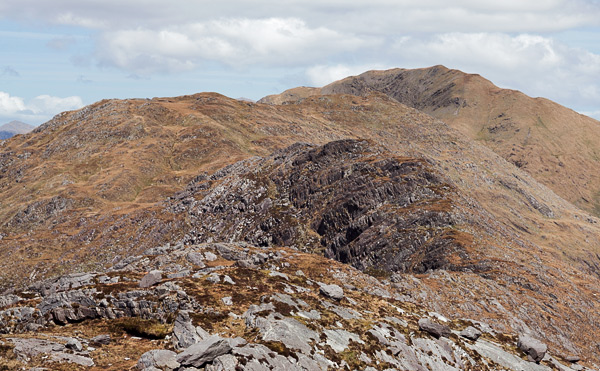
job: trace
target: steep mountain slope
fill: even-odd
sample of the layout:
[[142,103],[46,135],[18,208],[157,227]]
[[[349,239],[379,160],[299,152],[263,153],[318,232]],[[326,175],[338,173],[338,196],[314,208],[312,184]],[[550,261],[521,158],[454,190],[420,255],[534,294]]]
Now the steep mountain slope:
[[[2,148],[0,228],[3,236],[0,262],[4,287],[14,287],[16,283],[34,283],[43,277],[79,270],[102,269],[123,258],[169,242],[196,243],[243,240],[273,248],[283,245],[321,253],[348,263],[386,280],[385,284],[398,290],[402,300],[418,303],[450,317],[483,320],[501,332],[527,332],[545,340],[557,354],[578,354],[590,362],[599,362],[597,337],[600,284],[600,229],[597,219],[588,216],[485,147],[475,143],[442,122],[378,93],[363,97],[347,95],[314,96],[297,103],[276,106],[235,101],[214,93],[167,99],[104,101],[81,110],[60,115],[30,134],[6,141]],[[317,149],[318,145],[347,138],[363,138],[358,142],[336,142]],[[310,142],[286,148],[297,142]]]
[[0,126],[0,139],[7,139],[15,135],[20,134],[24,134],[32,131],[35,127],[25,123],[18,121],[11,121],[11,122],[4,124]]
[[595,214],[600,215],[600,139],[600,122],[543,98],[531,98],[518,91],[499,88],[480,76],[449,69],[442,66],[412,70],[396,69],[384,71],[371,71],[335,82],[322,88],[295,88],[276,96],[262,98],[263,103],[279,104],[318,94],[345,94],[364,95],[374,91],[381,92],[404,104],[418,109],[442,120],[471,138],[481,142],[509,161],[533,175],[535,179],[546,185],[562,197],[580,207]]

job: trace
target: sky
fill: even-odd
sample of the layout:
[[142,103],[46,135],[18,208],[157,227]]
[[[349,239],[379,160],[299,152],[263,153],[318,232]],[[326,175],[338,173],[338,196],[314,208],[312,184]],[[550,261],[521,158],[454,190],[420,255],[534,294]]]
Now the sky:
[[39,125],[62,111],[75,109],[105,98],[146,98],[183,95],[214,90],[229,97],[256,99],[297,86],[321,86],[341,78],[374,69],[427,67],[440,64],[466,72],[479,74],[501,87],[520,90],[531,96],[548,98],[584,114],[600,119],[600,0],[453,0],[374,0],[364,1],[342,0],[224,0],[218,1],[186,0],[1,0],[0,5],[0,124],[13,120]]

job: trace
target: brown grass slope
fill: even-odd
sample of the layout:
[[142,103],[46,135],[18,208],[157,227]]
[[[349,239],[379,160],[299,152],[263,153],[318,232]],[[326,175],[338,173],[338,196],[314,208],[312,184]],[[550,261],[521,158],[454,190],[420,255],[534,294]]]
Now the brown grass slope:
[[176,241],[186,233],[185,215],[169,213],[160,201],[184,188],[188,181],[205,171],[210,174],[225,165],[254,156],[263,156],[299,141],[320,144],[343,138],[366,138],[390,151],[395,156],[423,160],[454,189],[450,206],[457,219],[455,237],[473,263],[485,268],[477,272],[436,270],[417,275],[407,273],[394,276],[395,285],[404,290],[407,299],[420,303],[449,316],[481,319],[501,329],[533,332],[558,349],[588,355],[598,354],[597,334],[600,287],[600,228],[597,220],[583,213],[507,161],[442,122],[378,93],[363,97],[347,95],[314,96],[297,103],[276,106],[236,101],[211,92],[184,97],[147,100],[103,101],[77,111],[62,114],[30,134],[4,142],[0,151],[0,234],[0,265],[4,287],[67,271],[91,268],[169,241]]
[[443,66],[435,66],[430,68],[416,69],[394,69],[383,71],[370,71],[338,81],[321,88],[295,88],[278,95],[263,98],[262,103],[280,104],[318,94],[345,94],[364,95],[374,91],[382,92],[402,103],[420,110],[444,121],[468,136],[484,144],[507,160],[520,167],[567,200],[596,215],[600,215],[600,122],[543,98],[532,98],[518,91],[499,88],[481,76],[450,69]]

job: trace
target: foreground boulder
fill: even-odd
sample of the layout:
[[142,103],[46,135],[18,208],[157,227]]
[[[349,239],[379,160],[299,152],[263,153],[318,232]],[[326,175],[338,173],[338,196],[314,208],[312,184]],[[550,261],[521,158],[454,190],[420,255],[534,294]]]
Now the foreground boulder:
[[145,275],[141,280],[139,284],[140,289],[141,288],[146,288],[150,287],[159,282],[162,280],[162,272],[158,270],[153,270]]
[[526,335],[519,336],[519,339],[517,345],[521,350],[527,354],[529,359],[534,362],[539,363],[543,359],[545,354],[547,350],[547,346],[543,343],[538,340]]
[[183,366],[190,366],[199,368],[212,361],[222,355],[227,354],[233,349],[227,340],[215,335],[214,335],[191,346],[182,353],[177,356],[176,361]]
[[339,286],[334,284],[328,285],[322,284],[320,287],[320,293],[324,295],[325,296],[338,301],[344,298],[344,294],[343,289]]

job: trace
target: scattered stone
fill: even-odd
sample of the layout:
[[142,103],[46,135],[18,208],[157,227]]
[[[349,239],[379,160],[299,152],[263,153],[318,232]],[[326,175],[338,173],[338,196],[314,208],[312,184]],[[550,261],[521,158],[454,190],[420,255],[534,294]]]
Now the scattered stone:
[[94,337],[90,339],[90,341],[92,344],[101,345],[107,345],[109,344],[111,340],[110,335],[106,334],[102,334]]
[[235,285],[235,281],[232,280],[228,275],[224,275],[223,280],[224,283],[229,283],[227,284]]
[[211,252],[205,252],[204,255],[206,260],[210,262],[217,260],[218,257],[213,253]]
[[576,355],[570,355],[565,357],[565,360],[571,363],[576,363],[580,361],[580,357]]
[[153,270],[145,275],[141,280],[139,284],[140,289],[141,288],[147,288],[152,286],[157,283],[159,283],[162,279],[162,272],[158,270]]
[[68,349],[75,350],[73,351],[79,352],[83,350],[83,347],[80,341],[76,339],[72,338],[69,338],[65,346]]
[[221,299],[224,304],[228,306],[234,305],[233,304],[232,297],[228,296],[230,297],[224,297]]
[[343,289],[339,286],[334,284],[328,285],[324,284],[320,284],[320,293],[324,295],[325,296],[338,301],[344,298],[344,294]]
[[547,346],[543,343],[538,340],[526,335],[520,335],[517,345],[519,349],[520,349],[527,354],[530,361],[538,363],[543,359],[545,354],[547,350]]
[[157,369],[165,371],[171,371],[177,369],[180,365],[176,360],[177,355],[175,352],[167,350],[151,350],[143,354],[136,365],[138,369],[143,371],[148,370],[148,371]]
[[71,354],[62,352],[58,352],[50,354],[50,359],[53,361],[62,363],[66,362],[70,363],[74,363],[82,366],[89,367],[94,366],[94,362],[91,358],[75,354]]
[[203,254],[202,253],[191,251],[193,252],[189,252],[186,256],[186,260],[190,263],[201,268],[205,267],[204,259],[205,259]]
[[216,358],[229,353],[232,349],[232,348],[227,340],[214,335],[189,347],[182,353],[177,356],[176,361],[178,362],[183,366],[190,366],[199,368],[212,361]]
[[216,273],[212,273],[205,279],[208,281],[215,284],[220,282],[220,278],[218,274]]
[[426,332],[427,332],[437,338],[444,337],[448,337],[451,335],[451,331],[449,327],[444,325],[439,324],[434,322],[428,318],[422,318],[418,320],[419,329]]
[[270,271],[269,273],[269,277],[279,277],[285,279],[287,281],[289,281],[289,277],[286,274],[275,271]]
[[470,340],[475,341],[482,335],[481,331],[474,327],[470,326],[460,332],[460,336],[464,337]]

